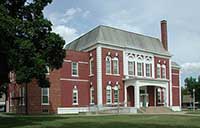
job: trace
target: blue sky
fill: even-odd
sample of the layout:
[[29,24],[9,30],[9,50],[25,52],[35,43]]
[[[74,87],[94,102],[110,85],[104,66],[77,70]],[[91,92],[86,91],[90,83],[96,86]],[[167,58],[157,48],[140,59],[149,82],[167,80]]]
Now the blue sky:
[[169,49],[173,56],[172,60],[178,62],[182,67],[182,81],[187,76],[191,75],[195,77],[200,74],[200,56],[199,52],[200,48],[200,5],[200,0],[54,0],[53,3],[46,7],[44,11],[45,17],[52,21],[53,25],[53,31],[60,34],[66,41],[67,43],[97,26],[101,24],[119,28],[138,33],[151,36],[160,38],[160,21],[164,19],[168,21],[168,38]]

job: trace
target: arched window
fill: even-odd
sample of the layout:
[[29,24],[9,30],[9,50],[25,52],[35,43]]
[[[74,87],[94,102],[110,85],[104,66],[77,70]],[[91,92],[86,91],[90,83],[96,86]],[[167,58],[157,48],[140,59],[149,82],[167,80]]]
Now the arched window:
[[111,58],[112,57],[108,56],[106,58],[106,74],[111,74]]
[[78,105],[78,90],[76,86],[75,85],[73,89],[72,100],[72,104],[74,105]]
[[114,90],[114,102],[115,104],[119,102],[119,90],[118,85],[115,85]]
[[137,76],[142,76],[143,74],[143,66],[142,57],[140,56],[138,56],[137,69]]
[[166,77],[166,66],[164,65],[162,65],[162,78],[165,79]]
[[113,63],[113,74],[119,74],[119,61],[117,57],[115,57],[112,59]]
[[90,104],[94,104],[94,88],[92,86],[90,89]]
[[110,85],[107,85],[106,90],[106,102],[107,104],[111,104],[112,102],[112,89]]
[[90,60],[90,75],[93,75],[94,73],[94,62],[92,57]]
[[157,78],[161,78],[161,68],[160,64],[157,64],[157,73],[156,71],[157,75],[156,74]]

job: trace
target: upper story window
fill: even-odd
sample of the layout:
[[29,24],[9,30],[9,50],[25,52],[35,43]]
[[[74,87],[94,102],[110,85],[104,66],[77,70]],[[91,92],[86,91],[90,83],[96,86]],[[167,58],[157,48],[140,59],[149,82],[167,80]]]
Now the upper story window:
[[166,66],[164,65],[162,65],[162,78],[164,78],[165,80],[166,76]]
[[139,62],[137,64],[137,74],[138,76],[142,76],[142,64],[143,63]]
[[113,74],[119,74],[119,61],[117,57],[113,58]]
[[146,77],[151,77],[151,64],[147,63],[146,65],[145,63],[146,71]]
[[49,105],[49,88],[41,88],[42,96],[42,105]]
[[78,63],[76,62],[72,62],[72,76],[78,76]]
[[90,104],[94,104],[94,96],[95,98],[94,88],[92,86],[90,89]]
[[111,58],[112,57],[108,56],[106,58],[106,74],[111,74]]
[[157,75],[157,78],[161,78],[161,68],[160,64],[157,64],[157,73],[156,71]]
[[112,89],[110,85],[107,85],[106,90],[106,102],[107,104],[111,104],[112,102]]
[[78,105],[78,90],[76,86],[74,86],[72,96],[72,104],[74,105]]
[[92,57],[90,60],[90,75],[93,75],[94,73],[94,61]]
[[49,66],[46,66],[46,72],[47,70],[46,75],[48,75],[50,74],[50,70]]
[[128,75],[134,75],[134,62],[132,61],[128,61]]

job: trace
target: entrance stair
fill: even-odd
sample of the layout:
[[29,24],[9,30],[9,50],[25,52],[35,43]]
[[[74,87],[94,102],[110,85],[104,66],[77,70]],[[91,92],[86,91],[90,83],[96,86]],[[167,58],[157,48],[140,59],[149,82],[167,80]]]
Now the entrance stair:
[[170,109],[166,107],[145,107],[147,108],[143,107],[139,109],[138,108],[138,113],[145,113],[149,114],[147,113],[152,114],[150,113],[154,114],[152,113],[159,113],[157,114],[161,113],[159,114],[164,113],[172,113],[174,112]]

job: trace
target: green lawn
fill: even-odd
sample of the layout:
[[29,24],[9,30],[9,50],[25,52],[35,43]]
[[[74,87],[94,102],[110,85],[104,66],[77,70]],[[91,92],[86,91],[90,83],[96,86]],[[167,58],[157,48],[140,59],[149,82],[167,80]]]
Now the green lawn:
[[5,117],[0,117],[0,128],[200,128],[200,116],[177,115],[119,115],[121,116],[116,115],[114,116],[27,116]]

